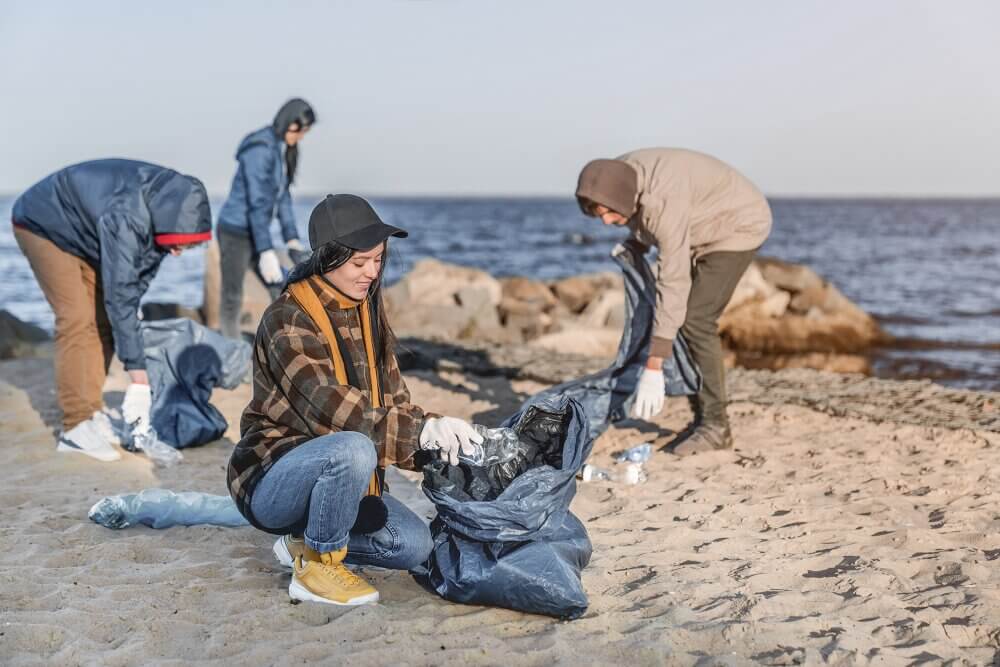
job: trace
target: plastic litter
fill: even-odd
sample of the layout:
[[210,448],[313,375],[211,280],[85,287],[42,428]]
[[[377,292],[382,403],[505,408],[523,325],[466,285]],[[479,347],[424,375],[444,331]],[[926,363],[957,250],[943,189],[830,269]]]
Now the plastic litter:
[[651,458],[652,452],[652,443],[644,443],[625,450],[616,454],[614,458],[618,463],[645,463]]
[[473,428],[485,439],[482,444],[474,444],[475,451],[471,454],[459,453],[459,459],[470,465],[483,467],[506,462],[518,456],[520,443],[517,434],[510,428],[488,428],[479,424],[474,424]]
[[194,492],[174,492],[164,489],[155,488],[144,490],[137,494],[124,494],[106,497],[94,504],[87,514],[92,521],[111,529],[120,529],[139,524],[158,529],[179,525],[187,526],[205,524],[234,527],[250,525],[239,512],[230,496],[223,496]]
[[648,479],[641,463],[630,463],[618,470],[611,470],[590,464],[584,465],[579,476],[583,482],[603,481],[633,485],[644,483]]
[[159,438],[154,428],[148,427],[132,433],[131,451],[142,451],[157,467],[168,467],[178,464],[184,459],[181,452]]

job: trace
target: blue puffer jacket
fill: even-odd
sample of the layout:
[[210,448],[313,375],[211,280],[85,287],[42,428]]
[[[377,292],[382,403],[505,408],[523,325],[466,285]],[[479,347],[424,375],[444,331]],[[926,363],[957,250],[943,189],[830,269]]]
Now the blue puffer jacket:
[[122,159],[105,159],[76,164],[50,175],[24,192],[15,202],[12,215],[14,224],[47,239],[64,251],[88,261],[100,275],[104,296],[104,306],[112,326],[116,353],[128,370],[145,368],[144,348],[137,314],[141,299],[167,251],[163,246],[205,241],[211,239],[211,213],[206,191],[200,180],[154,164]]
[[298,238],[289,190],[287,186],[283,153],[284,145],[270,125],[245,136],[237,151],[236,158],[239,164],[227,199],[220,210],[218,224],[228,230],[252,237],[255,255],[273,248],[270,232],[270,223],[276,214],[280,222],[284,241]]

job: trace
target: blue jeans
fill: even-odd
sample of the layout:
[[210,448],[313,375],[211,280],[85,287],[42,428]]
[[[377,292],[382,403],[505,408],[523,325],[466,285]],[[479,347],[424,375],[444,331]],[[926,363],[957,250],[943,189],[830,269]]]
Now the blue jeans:
[[359,503],[366,493],[377,459],[375,446],[369,438],[357,432],[339,432],[316,438],[297,447],[279,459],[256,484],[251,501],[251,510],[258,523],[270,529],[280,530],[293,525],[305,525],[304,538],[307,545],[322,554],[348,546],[347,563],[408,570],[425,562],[431,551],[433,542],[427,525],[401,502],[387,494],[382,495],[388,511],[387,525],[372,534],[350,532],[357,518]]

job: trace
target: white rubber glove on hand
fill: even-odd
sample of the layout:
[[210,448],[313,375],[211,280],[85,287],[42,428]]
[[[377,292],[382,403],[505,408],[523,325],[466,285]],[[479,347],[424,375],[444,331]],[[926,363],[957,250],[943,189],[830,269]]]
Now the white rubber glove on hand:
[[142,431],[150,427],[151,395],[151,385],[132,382],[127,388],[122,406],[122,415],[125,422],[135,431]]
[[259,272],[266,283],[271,284],[276,284],[282,281],[283,275],[278,257],[275,250],[267,250],[260,254],[258,261]]
[[419,445],[421,450],[431,450],[438,449],[451,465],[457,465],[459,450],[468,455],[475,453],[475,445],[483,444],[483,437],[467,422],[461,419],[451,417],[427,418],[419,437]]
[[661,369],[651,369],[647,367],[642,370],[634,397],[634,401],[631,413],[632,418],[649,419],[659,414],[663,407],[665,399],[665,386],[663,373]]
[[305,252],[305,249],[301,242],[298,238],[288,239],[285,243],[286,247],[289,251]]

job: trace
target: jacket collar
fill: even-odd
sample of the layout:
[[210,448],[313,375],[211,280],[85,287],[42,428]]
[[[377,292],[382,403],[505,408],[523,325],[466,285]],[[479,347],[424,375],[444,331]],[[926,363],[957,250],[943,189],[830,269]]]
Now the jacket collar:
[[319,275],[314,275],[308,279],[311,286],[317,294],[325,307],[332,310],[354,308],[363,303],[346,295],[334,286],[325,276]]

